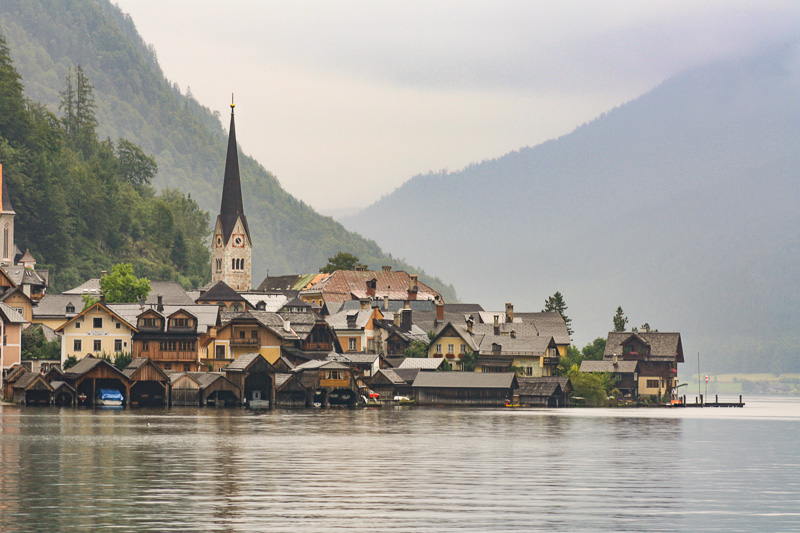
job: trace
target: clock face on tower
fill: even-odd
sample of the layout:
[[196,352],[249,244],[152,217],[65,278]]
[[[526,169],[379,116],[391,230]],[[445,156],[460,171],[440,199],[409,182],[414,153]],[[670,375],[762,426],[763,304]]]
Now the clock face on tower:
[[244,236],[240,234],[237,234],[233,235],[233,245],[236,247],[242,247],[244,244]]

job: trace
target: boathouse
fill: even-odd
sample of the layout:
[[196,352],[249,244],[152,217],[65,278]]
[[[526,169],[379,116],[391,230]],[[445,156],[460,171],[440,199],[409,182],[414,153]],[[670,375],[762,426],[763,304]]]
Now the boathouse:
[[519,404],[527,406],[556,407],[565,407],[569,405],[569,394],[571,394],[573,389],[569,378],[564,376],[532,377],[523,377],[517,376],[519,387],[516,392]]
[[170,377],[153,361],[147,357],[134,358],[123,371],[131,383],[129,404],[141,406],[167,406],[170,399]]
[[106,360],[87,356],[72,367],[66,370],[64,374],[64,380],[76,391],[79,404],[94,405],[97,390],[101,388],[118,390],[123,395],[125,404],[129,406],[131,382],[129,378]]
[[42,405],[47,406],[51,404],[52,399],[53,387],[44,378],[41,374],[30,372],[25,372],[12,384],[13,398],[14,402],[23,405]]
[[256,402],[269,401],[270,406],[275,405],[276,392],[275,381],[276,370],[261,353],[247,353],[239,356],[225,368],[225,375],[230,381],[241,389],[242,393],[241,400],[246,405],[252,405]]
[[171,402],[173,406],[205,406],[209,405],[222,406],[235,406],[241,404],[241,389],[222,374],[214,372],[183,372],[171,374]]
[[518,385],[516,376],[514,372],[498,373],[456,372],[419,372],[412,386],[416,400],[418,404],[501,406],[512,400]]

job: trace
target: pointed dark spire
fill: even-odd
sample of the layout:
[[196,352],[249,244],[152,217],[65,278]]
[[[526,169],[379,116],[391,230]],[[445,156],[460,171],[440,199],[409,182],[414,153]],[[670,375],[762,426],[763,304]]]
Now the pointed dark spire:
[[235,225],[237,218],[241,217],[248,239],[250,239],[249,229],[245,218],[242,197],[239,170],[237,145],[235,132],[234,113],[235,103],[231,102],[231,118],[223,187],[221,205],[219,217],[222,223],[223,238],[228,241]]

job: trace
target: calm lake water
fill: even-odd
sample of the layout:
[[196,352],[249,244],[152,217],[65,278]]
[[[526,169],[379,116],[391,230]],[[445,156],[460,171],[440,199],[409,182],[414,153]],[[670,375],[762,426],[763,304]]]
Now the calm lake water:
[[600,531],[800,531],[800,401],[792,399],[747,399],[744,409],[466,409],[396,408],[347,410],[279,410],[255,413],[240,409],[92,410],[0,406],[0,531],[186,531]]

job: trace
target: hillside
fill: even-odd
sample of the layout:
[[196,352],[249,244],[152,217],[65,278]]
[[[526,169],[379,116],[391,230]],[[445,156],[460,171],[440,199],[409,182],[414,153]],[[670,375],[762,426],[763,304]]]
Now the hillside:
[[[564,294],[579,345],[611,330],[613,311],[621,304],[633,326],[647,323],[663,331],[681,331],[688,360],[693,366],[700,351],[705,369],[800,371],[798,316],[800,309],[797,281],[800,277],[800,152],[800,72],[797,46],[787,46],[733,61],[691,70],[668,80],[647,94],[615,109],[563,137],[455,172],[417,176],[357,215],[343,219],[347,227],[373,238],[413,262],[423,260],[435,272],[447,268],[451,281],[463,288],[461,298],[495,308],[510,300],[521,310],[540,310],[546,297],[558,290]],[[385,221],[404,216],[407,232],[393,234]],[[426,238],[410,241],[407,236],[420,234]]]
[[[217,116],[169,81],[158,65],[155,50],[145,44],[137,32],[133,21],[107,0],[76,2],[65,0],[11,0],[0,3],[0,32],[5,36],[24,84],[27,97],[46,105],[49,110],[58,114],[59,91],[63,90],[68,69],[81,65],[95,89],[100,138],[126,138],[136,143],[157,160],[159,168],[154,184],[161,188],[168,187],[183,190],[214,217],[218,211],[225,156],[226,133]],[[398,269],[417,272],[449,301],[457,300],[454,289],[382,251],[377,244],[345,229],[331,218],[321,216],[308,206],[285,192],[275,177],[256,161],[241,152],[240,163],[245,206],[254,241],[253,260],[253,280],[258,283],[269,272],[273,274],[315,271],[340,250],[352,253],[375,269],[386,264]]]

